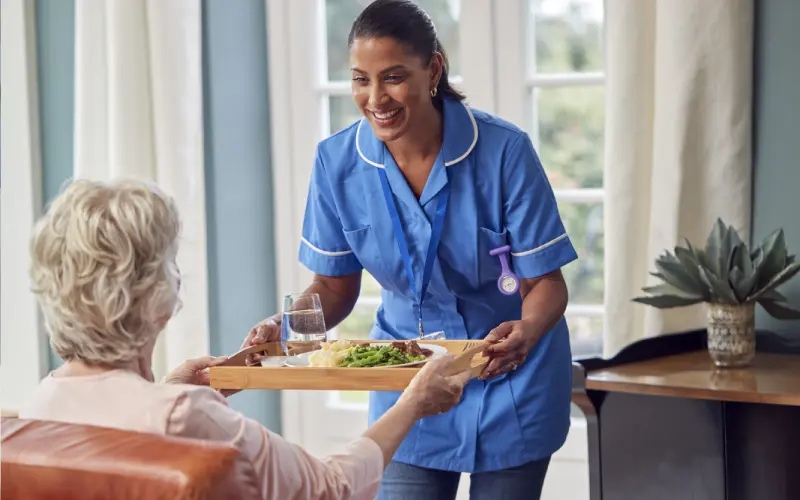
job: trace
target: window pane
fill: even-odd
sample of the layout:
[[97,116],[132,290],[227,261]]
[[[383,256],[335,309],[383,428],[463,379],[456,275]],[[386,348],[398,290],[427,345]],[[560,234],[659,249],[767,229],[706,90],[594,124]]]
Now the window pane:
[[361,293],[361,297],[376,297],[380,298],[382,289],[380,285],[375,278],[371,276],[368,272],[364,271],[362,276]]
[[347,40],[352,23],[367,4],[371,3],[367,0],[325,0],[326,29],[327,33],[327,77],[329,81],[350,81],[350,67]]
[[429,15],[433,21],[436,28],[438,37],[448,57],[449,65],[449,77],[456,76],[461,74],[461,54],[460,47],[459,26],[460,0],[417,0],[416,3],[422,7]]
[[529,0],[528,24],[529,35],[528,48],[531,74],[547,73],[591,72],[603,70],[603,0]]
[[362,116],[355,104],[352,97],[348,95],[346,96],[332,96],[328,97],[329,103],[330,129],[331,134],[335,133],[345,128],[361,118]]
[[536,107],[538,133],[533,135],[538,138],[538,153],[553,188],[600,188],[603,184],[604,128],[604,87],[596,86],[585,87],[542,88],[533,90]]
[[571,315],[567,315],[566,318],[570,332],[571,346],[573,357],[582,357],[602,354],[602,340],[603,316],[592,317]]
[[570,302],[577,304],[603,304],[604,263],[603,212],[603,204],[586,204],[560,203],[559,210],[570,239],[578,254],[579,258],[562,269],[568,287]]
[[375,320],[377,307],[370,306],[356,305],[352,313],[341,323],[336,328],[336,339],[359,340],[367,339]]
[[[329,81],[349,81],[351,77],[347,40],[352,23],[370,0],[326,0],[325,5],[327,53],[327,77]],[[451,75],[460,75],[460,49],[458,23],[460,0],[419,0],[415,2],[422,7],[429,15],[435,24],[439,38],[448,55]]]
[[365,270],[362,274],[362,279],[360,297],[353,311],[336,329],[336,339],[367,339],[374,323],[378,307],[380,303],[382,289],[379,283]]

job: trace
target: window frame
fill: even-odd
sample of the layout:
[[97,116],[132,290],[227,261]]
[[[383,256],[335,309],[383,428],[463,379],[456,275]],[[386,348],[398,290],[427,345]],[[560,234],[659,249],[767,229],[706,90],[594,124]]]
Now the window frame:
[[2,107],[2,122],[15,125],[1,128],[2,181],[6,186],[0,197],[1,216],[0,235],[3,243],[1,256],[2,270],[0,329],[4,332],[0,340],[0,379],[3,383],[0,407],[4,415],[15,415],[36,387],[49,368],[47,337],[34,294],[30,289],[27,267],[19,264],[30,260],[28,235],[43,210],[42,175],[36,36],[35,4],[26,0],[3,1],[2,31],[3,91],[14,99],[6,99]]
[[[507,43],[511,50],[505,50],[495,58],[491,51],[486,58],[487,45],[494,51],[495,44],[477,44],[469,49],[471,54],[477,50],[492,67],[500,68],[494,77],[472,70],[475,66],[463,64],[467,77],[459,76],[452,79],[454,84],[463,86],[463,82],[477,77],[482,93],[476,98],[488,105],[483,107],[474,104],[476,96],[468,92],[470,104],[485,111],[498,108],[498,114],[528,130],[538,131],[538,117],[535,113],[519,115],[519,111],[535,109],[531,100],[532,93],[537,89],[601,86],[605,84],[605,73],[600,71],[577,73],[528,73],[528,62],[533,55],[529,53],[530,40],[535,38],[534,27],[529,25],[528,11],[531,0],[504,0],[500,3],[489,0],[462,0],[461,11],[470,17],[460,19],[462,33],[471,30],[470,22],[480,29],[487,29],[487,23],[478,19],[489,19],[490,41],[498,37],[498,44]],[[327,31],[324,12],[325,0],[316,0],[316,29],[322,44],[317,50],[320,55],[317,70],[316,93],[321,102],[322,118],[320,122],[322,137],[329,135],[329,98],[335,96],[350,96],[351,90],[349,81],[328,81],[327,76],[327,49],[324,45]],[[583,188],[567,189],[553,188],[557,203],[598,205],[604,202],[605,193],[603,188]],[[604,306],[597,304],[570,303],[567,307],[566,315],[595,318],[604,316]],[[360,308],[380,306],[380,297],[362,297],[358,299],[356,307]],[[509,99],[495,100],[500,95],[513,95],[521,90],[522,94],[516,103]],[[462,41],[479,39],[473,32],[472,36],[462,36]],[[503,64],[496,66],[494,62],[502,57]],[[537,134],[532,134],[533,142],[538,142]],[[472,10],[479,5],[481,10]],[[515,116],[511,120],[506,115]]]
[[[277,286],[279,291],[299,289],[310,282],[312,274],[296,262],[310,175],[318,141],[329,134],[329,96],[350,96],[350,82],[328,82],[324,0],[266,0],[269,67],[271,140],[274,169],[274,209],[276,237]],[[461,52],[470,55],[470,64],[463,64],[460,84],[469,97],[470,105],[503,118],[527,130],[531,130],[530,117],[525,115],[531,108],[532,89],[576,86],[603,85],[606,81],[603,73],[529,75],[525,62],[527,57],[527,0],[461,0],[460,16]],[[282,408],[284,435],[302,444],[311,445],[320,439],[320,429],[314,423],[316,405],[323,404],[330,408],[330,400],[325,393],[282,391]],[[602,204],[605,191],[601,188],[586,189],[554,189],[558,203]],[[325,426],[353,426],[364,414],[364,405],[339,403],[332,410],[333,417]],[[571,303],[567,307],[567,316],[598,318],[604,315],[604,305]],[[356,307],[377,307],[380,297],[360,297]],[[309,37],[308,19],[313,19],[314,35]],[[321,453],[326,449],[319,448],[311,451]],[[316,127],[318,134],[308,133]]]
[[[535,33],[535,26],[530,25],[529,11],[532,0],[502,0],[494,3],[494,30],[497,46],[505,49],[497,52],[497,78],[500,83],[496,89],[498,97],[497,108],[498,115],[530,132],[534,145],[538,150],[538,115],[532,98],[536,89],[555,89],[575,87],[605,87],[605,71],[598,71],[575,73],[539,73],[531,70],[529,62],[536,55],[530,53],[530,48],[534,47]],[[574,204],[604,205],[605,195],[605,188],[576,188],[572,189],[554,188],[553,192],[559,205]],[[605,314],[604,304],[588,304],[569,302],[565,316],[593,318],[602,318]]]

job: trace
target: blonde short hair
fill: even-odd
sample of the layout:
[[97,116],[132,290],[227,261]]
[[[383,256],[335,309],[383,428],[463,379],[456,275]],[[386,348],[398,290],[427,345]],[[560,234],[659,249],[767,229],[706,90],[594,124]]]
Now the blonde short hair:
[[175,261],[180,230],[179,214],[173,200],[154,185],[138,181],[125,180],[109,183],[80,180],[70,183],[52,203],[47,212],[36,224],[31,243],[32,262],[30,272],[33,288],[43,312],[53,350],[64,360],[79,360],[90,364],[113,365],[131,361],[137,357],[146,343],[160,332],[159,320],[172,314],[178,305],[179,272]]

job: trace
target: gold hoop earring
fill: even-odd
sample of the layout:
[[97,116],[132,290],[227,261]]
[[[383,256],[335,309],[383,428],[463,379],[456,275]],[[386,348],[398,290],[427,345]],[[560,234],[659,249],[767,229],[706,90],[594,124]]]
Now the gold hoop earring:
[[436,97],[438,93],[438,88],[435,88],[430,91],[431,98],[432,97]]

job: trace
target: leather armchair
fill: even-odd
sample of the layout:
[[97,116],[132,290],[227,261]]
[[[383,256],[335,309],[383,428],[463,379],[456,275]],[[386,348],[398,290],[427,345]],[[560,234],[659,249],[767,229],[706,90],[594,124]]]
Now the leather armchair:
[[116,500],[203,499],[253,499],[258,497],[252,467],[239,459],[239,450],[223,444],[106,428],[55,422],[3,418],[1,428],[2,498],[21,500],[45,499],[74,500],[112,499]]

